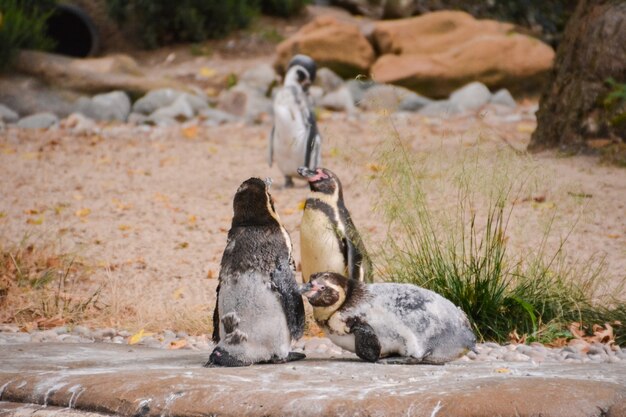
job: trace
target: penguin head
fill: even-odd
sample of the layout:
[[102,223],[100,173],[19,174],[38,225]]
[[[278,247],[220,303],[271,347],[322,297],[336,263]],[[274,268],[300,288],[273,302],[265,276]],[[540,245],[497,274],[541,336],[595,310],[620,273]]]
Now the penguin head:
[[288,64],[287,69],[287,73],[292,67],[299,66],[307,73],[310,83],[314,82],[316,78],[316,64],[314,60],[310,56],[302,54],[294,55]]
[[304,284],[300,287],[300,293],[305,296],[313,307],[319,307],[329,309],[335,311],[340,308],[345,300],[348,286],[348,278],[336,273],[330,272],[320,272],[311,275],[308,283]]
[[239,226],[262,225],[280,223],[279,217],[274,207],[274,203],[269,191],[269,180],[264,181],[258,178],[250,178],[242,183],[237,190],[233,202],[234,214],[232,224],[233,227]]
[[300,167],[298,170],[299,175],[307,179],[309,183],[310,190],[314,192],[319,192],[330,195],[337,193],[339,198],[342,199],[342,186],[337,176],[331,171],[325,168],[318,168],[315,170],[311,170],[306,167]]

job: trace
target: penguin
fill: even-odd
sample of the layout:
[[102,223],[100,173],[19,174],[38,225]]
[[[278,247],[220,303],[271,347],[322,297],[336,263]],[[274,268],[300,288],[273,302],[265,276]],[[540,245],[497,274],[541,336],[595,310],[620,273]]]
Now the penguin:
[[298,171],[300,175],[308,180],[310,191],[305,204],[300,230],[301,252],[301,261],[303,281],[307,281],[310,275],[316,272],[332,271],[360,281],[372,282],[372,265],[364,244],[358,232],[344,203],[341,183],[336,175],[330,170],[323,168],[311,170],[306,167],[300,167]]
[[410,364],[424,363],[431,364],[442,364],[456,359],[475,346],[476,339],[466,315],[450,301],[434,292],[411,284],[385,283],[365,284],[333,272],[320,272],[312,275],[310,281],[301,287],[301,291],[313,308],[314,318],[333,343],[356,354],[361,359],[371,362]]
[[274,160],[285,177],[285,187],[290,188],[294,186],[293,177],[297,177],[297,169],[302,165],[314,170],[321,162],[321,137],[318,131],[315,117],[308,93],[309,86],[314,82],[316,74],[316,64],[309,56],[299,54],[293,57],[288,66],[283,85],[276,94],[273,102],[274,122],[269,141],[269,166],[272,167]]
[[235,194],[233,203],[234,213],[221,263],[213,321],[213,340],[216,344],[205,366],[245,366],[257,363],[280,363],[304,358],[303,354],[290,351],[291,342],[300,338],[303,334],[305,321],[304,304],[295,279],[295,265],[292,255],[292,244],[288,233],[281,223],[269,191],[269,182],[256,178],[250,178],[241,184]]

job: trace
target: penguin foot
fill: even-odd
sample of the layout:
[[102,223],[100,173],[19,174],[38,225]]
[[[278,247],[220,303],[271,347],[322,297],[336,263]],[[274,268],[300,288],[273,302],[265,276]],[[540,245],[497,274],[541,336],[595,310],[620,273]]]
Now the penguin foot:
[[296,352],[289,352],[287,359],[288,362],[302,360],[306,358],[306,356],[304,353]]
[[287,188],[292,188],[294,187],[294,183],[292,177],[290,176],[285,176],[285,183],[284,187]]

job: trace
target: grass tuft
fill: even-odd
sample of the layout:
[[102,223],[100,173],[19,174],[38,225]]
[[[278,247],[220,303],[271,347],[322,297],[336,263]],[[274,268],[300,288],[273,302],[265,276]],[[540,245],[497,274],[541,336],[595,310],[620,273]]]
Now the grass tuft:
[[[626,303],[609,296],[606,288],[612,278],[607,275],[603,259],[598,257],[573,263],[565,252],[565,243],[574,226],[561,238],[556,250],[550,252],[548,242],[554,240],[555,213],[548,220],[539,245],[516,258],[508,250],[508,227],[517,202],[531,191],[536,181],[532,161],[509,150],[500,150],[483,153],[479,147],[467,148],[449,164],[443,164],[433,155],[417,155],[395,132],[393,140],[379,151],[378,164],[383,167],[373,180],[380,195],[379,209],[388,223],[388,233],[379,258],[379,268],[385,280],[410,283],[432,290],[449,299],[466,312],[475,331],[481,340],[491,340],[501,343],[511,340],[511,334],[524,335],[524,340],[546,342],[564,335],[573,337],[568,329],[571,322],[579,322],[589,335],[595,326],[609,323],[615,327],[616,342],[626,343],[626,319]],[[624,288],[621,282],[617,295]],[[451,190],[456,197],[449,198]]]

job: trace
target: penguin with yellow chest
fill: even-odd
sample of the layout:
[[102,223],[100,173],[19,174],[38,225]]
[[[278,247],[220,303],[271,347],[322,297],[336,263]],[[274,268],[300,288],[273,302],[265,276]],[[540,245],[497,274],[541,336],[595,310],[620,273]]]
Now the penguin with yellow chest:
[[337,176],[330,170],[323,168],[311,170],[306,167],[300,167],[297,172],[309,181],[310,192],[306,201],[300,231],[302,276],[304,282],[308,282],[310,275],[317,272],[324,272],[329,271],[338,273],[361,282],[372,282],[372,269],[371,262],[361,238],[344,203],[342,186]]

